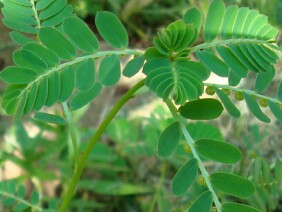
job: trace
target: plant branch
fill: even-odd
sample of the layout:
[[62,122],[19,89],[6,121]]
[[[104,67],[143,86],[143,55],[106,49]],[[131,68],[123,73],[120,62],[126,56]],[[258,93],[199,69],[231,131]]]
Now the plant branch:
[[269,101],[271,101],[278,104],[282,105],[282,102],[277,99],[266,96],[259,94],[252,90],[236,88],[228,85],[217,84],[211,83],[204,83],[205,86],[214,86],[218,88],[224,88],[230,90],[242,92],[255,96],[259,98],[266,99]]
[[128,101],[133,97],[134,93],[142,87],[144,86],[145,80],[143,79],[134,86],[119,100],[106,117],[92,138],[89,142],[85,149],[81,154],[79,158],[78,164],[74,171],[70,184],[67,191],[64,196],[64,198],[60,208],[60,212],[65,212],[71,200],[78,182],[85,166],[88,158],[94,146],[98,141],[100,137],[106,128],[115,116],[127,101]]
[[176,107],[174,105],[171,100],[167,100],[166,103],[175,120],[179,122],[181,129],[182,132],[188,144],[191,149],[193,156],[197,159],[199,167],[199,168],[204,179],[209,190],[212,194],[215,205],[218,212],[221,212],[221,204],[213,188],[209,179],[209,175],[204,166],[194,146],[194,141],[193,139],[186,128],[185,124],[182,118],[178,115]]
[[38,13],[35,6],[35,0],[31,0],[30,2],[32,6],[32,10],[34,11],[34,17],[37,23],[37,29],[40,29],[41,27],[41,23],[39,19]]
[[71,113],[66,102],[64,102],[62,103],[64,111],[64,112],[66,116],[68,123],[68,127],[70,134],[75,157],[75,166],[77,166],[79,161],[79,154],[77,138],[75,131],[75,128]]

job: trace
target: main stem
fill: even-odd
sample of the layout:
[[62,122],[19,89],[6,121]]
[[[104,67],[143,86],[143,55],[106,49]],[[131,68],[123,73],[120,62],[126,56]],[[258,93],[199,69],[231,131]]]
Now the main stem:
[[199,166],[200,172],[201,170],[202,175],[205,180],[207,186],[210,192],[212,193],[213,199],[214,202],[217,210],[217,212],[221,212],[221,204],[213,188],[209,179],[209,175],[204,166],[194,146],[194,141],[193,139],[186,128],[185,124],[182,119],[177,113],[177,110],[171,100],[167,100],[166,103],[175,120],[179,122],[181,129],[182,132],[188,144],[191,149],[193,156],[197,159]]
[[68,189],[65,194],[59,211],[61,212],[65,212],[71,200],[80,177],[84,168],[89,155],[91,152],[93,148],[106,128],[115,116],[125,103],[130,99],[131,99],[135,92],[145,85],[144,84],[145,80],[142,80],[139,82],[128,91],[116,104],[110,112],[106,117],[92,138],[89,142],[85,149],[81,154],[79,158],[77,166],[76,166],[69,186]]

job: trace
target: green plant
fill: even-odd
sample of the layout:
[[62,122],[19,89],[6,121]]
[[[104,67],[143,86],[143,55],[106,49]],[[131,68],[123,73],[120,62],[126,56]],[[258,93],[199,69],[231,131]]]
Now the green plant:
[[[1,71],[0,77],[8,86],[3,95],[2,106],[8,115],[13,115],[17,121],[24,115],[34,113],[34,119],[58,125],[67,126],[71,137],[74,156],[74,170],[73,175],[60,203],[60,211],[66,211],[70,203],[88,158],[99,139],[120,109],[132,98],[138,96],[138,89],[146,86],[163,100],[169,109],[173,119],[164,130],[159,139],[158,146],[158,154],[166,158],[174,152],[183,136],[191,151],[186,161],[172,178],[172,192],[181,197],[200,175],[201,183],[207,185],[187,211],[210,211],[213,205],[219,211],[258,211],[257,209],[246,205],[245,199],[251,197],[255,192],[258,180],[251,181],[238,173],[219,171],[210,174],[203,163],[204,159],[226,164],[237,164],[243,157],[239,148],[223,140],[210,137],[192,137],[185,120],[210,120],[219,117],[225,108],[231,116],[238,118],[241,114],[229,96],[235,93],[236,99],[245,101],[249,109],[258,120],[268,123],[271,121],[259,104],[260,99],[267,101],[268,107],[277,120],[282,121],[281,99],[282,93],[282,84],[281,82],[275,99],[262,94],[273,80],[275,72],[274,66],[278,59],[279,48],[275,43],[278,30],[267,23],[267,17],[247,8],[239,8],[233,5],[226,8],[221,0],[214,0],[210,4],[203,29],[205,42],[194,46],[202,26],[202,15],[197,8],[191,8],[184,14],[183,18],[172,23],[160,31],[153,41],[154,45],[143,52],[127,48],[129,41],[126,30],[118,18],[110,12],[98,12],[95,19],[96,26],[102,38],[115,50],[99,51],[99,41],[84,22],[72,13],[72,7],[63,0],[46,1],[18,0],[4,0],[2,11],[5,17],[2,22],[14,31],[10,32],[11,37],[20,47],[13,55],[15,66],[10,66]],[[123,95],[105,118],[84,149],[80,152],[75,126],[71,112],[85,106],[98,96],[104,86],[109,87],[117,84],[121,75],[120,58],[125,55],[131,55],[135,57],[127,63],[122,73],[126,77],[132,77],[142,68],[146,78],[139,82]],[[242,79],[247,77],[249,70],[257,75],[253,91],[236,87]],[[228,79],[229,85],[205,83],[211,72]],[[200,98],[204,92],[204,86],[211,87],[221,101],[214,98]],[[56,104],[61,106],[63,114],[50,114],[45,112],[46,106],[50,107]],[[281,162],[277,161],[275,176],[278,185],[281,180]],[[12,189],[4,188],[0,195],[18,192],[12,183]],[[243,199],[236,203],[234,199],[221,197],[221,192],[229,196]],[[257,168],[253,175],[259,176],[261,170]],[[264,163],[263,167],[270,169],[268,164]],[[95,75],[96,64],[100,67]],[[155,210],[153,204],[151,211]],[[28,206],[33,207],[33,203]]]

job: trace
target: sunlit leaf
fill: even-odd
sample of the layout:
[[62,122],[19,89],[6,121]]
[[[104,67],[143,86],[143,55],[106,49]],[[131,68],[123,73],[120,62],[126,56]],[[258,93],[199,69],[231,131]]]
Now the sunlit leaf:
[[222,212],[240,212],[238,211],[243,212],[259,212],[259,210],[250,206],[236,203],[224,203],[222,206]]
[[197,8],[192,8],[190,9],[184,14],[183,19],[186,24],[193,24],[196,29],[197,33],[197,35],[200,31],[202,20],[202,15],[199,9]]
[[5,83],[12,84],[24,84],[28,83],[32,81],[37,78],[37,74],[35,71],[25,68],[17,67],[13,66],[9,66],[0,72],[0,77]]
[[142,67],[144,63],[145,58],[144,57],[142,54],[141,56],[139,56],[129,61],[124,68],[123,73],[123,75],[129,78],[133,76],[138,73],[138,72]]
[[42,20],[43,20],[47,19],[55,15],[61,11],[66,5],[67,4],[67,0],[56,0],[54,1],[43,10],[41,12],[39,15],[39,19]]

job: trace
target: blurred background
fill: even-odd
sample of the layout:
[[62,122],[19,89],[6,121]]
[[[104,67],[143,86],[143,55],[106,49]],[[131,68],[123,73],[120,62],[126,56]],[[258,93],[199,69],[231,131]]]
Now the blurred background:
[[[164,104],[153,93],[145,92],[132,100],[127,104],[112,122],[92,152],[73,201],[70,207],[70,211],[184,211],[206,187],[201,177],[194,184],[193,189],[188,190],[186,195],[182,197],[177,197],[172,194],[170,186],[171,180],[177,171],[191,156],[183,140],[173,155],[168,158],[161,158],[157,156],[157,142],[161,132],[173,121],[170,114]],[[39,193],[44,206],[57,203],[66,187],[73,170],[73,155],[71,143],[66,127],[45,124],[24,116],[22,121],[16,122],[0,108],[0,181],[13,180],[25,187],[27,200],[32,196],[33,190]],[[282,158],[282,124],[273,118],[271,124],[265,124],[258,121],[249,113],[244,102],[236,102],[242,112],[242,116],[236,120],[225,113],[218,119],[211,122],[190,122],[187,126],[194,139],[207,137],[219,140],[225,140],[235,144],[242,150],[244,157],[240,164],[230,166],[208,162],[204,163],[210,172],[221,170],[236,173],[247,177],[252,175],[254,163],[268,164],[271,168],[276,160]],[[144,50],[152,45],[152,39],[158,30],[175,20],[180,19],[187,9],[196,6],[202,11],[203,15],[208,11],[209,0],[96,0],[70,0],[76,14],[87,22],[92,30],[96,32],[94,21],[96,11],[107,10],[117,14],[127,29],[130,39],[130,48]],[[114,103],[128,90],[133,83],[144,76],[140,74],[131,80],[123,79],[116,87],[106,88],[94,102],[72,114],[77,124],[77,134],[79,138],[79,148],[82,150]],[[255,196],[244,201],[264,211],[282,211],[282,195],[280,182],[269,180],[270,184],[264,183],[266,179],[262,178],[261,186]],[[269,22],[278,28],[282,29],[282,0],[225,0],[226,5],[235,4],[256,9],[269,17]],[[0,22],[0,70],[12,64],[12,53],[17,47],[9,37],[9,30]],[[277,91],[278,83],[282,78],[282,64],[281,59],[276,68],[277,72],[275,79],[265,94],[274,97]],[[239,85],[246,88],[252,88],[255,76],[250,76]],[[44,109],[60,114],[62,108],[58,107]],[[0,211],[13,211],[9,205],[0,206]],[[5,86],[0,81],[0,102]],[[223,83],[221,78],[208,79],[216,83]],[[271,190],[270,183],[278,187],[278,191]],[[222,200],[230,200],[228,196],[221,195]],[[282,44],[281,32],[277,43]],[[269,175],[272,176],[272,170],[268,170]],[[108,48],[102,45],[102,50]],[[232,201],[239,201],[233,197]],[[202,40],[200,36],[198,43]]]

